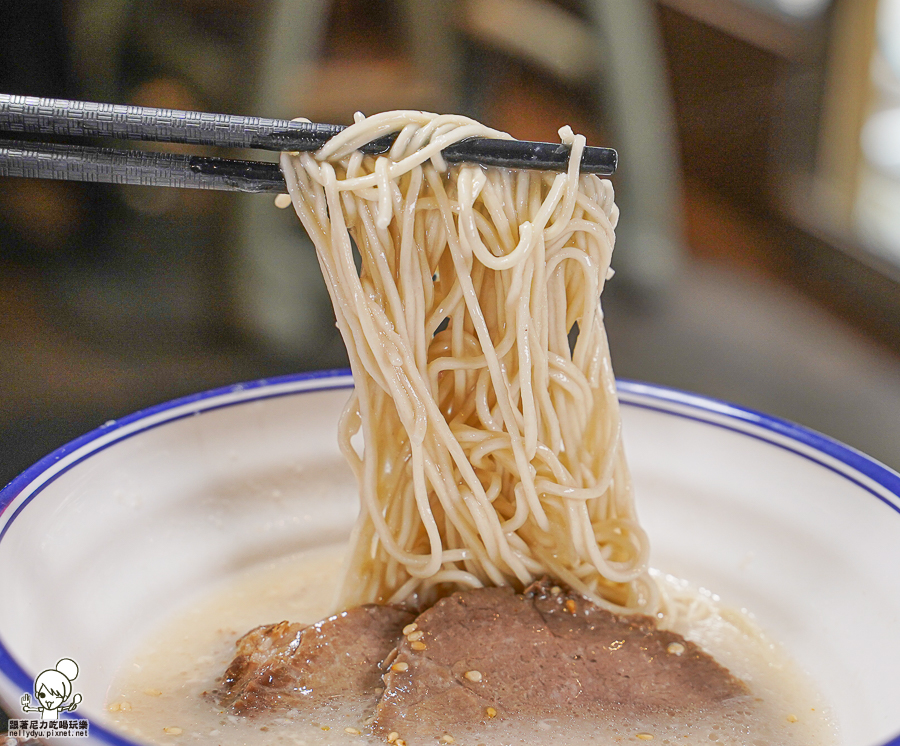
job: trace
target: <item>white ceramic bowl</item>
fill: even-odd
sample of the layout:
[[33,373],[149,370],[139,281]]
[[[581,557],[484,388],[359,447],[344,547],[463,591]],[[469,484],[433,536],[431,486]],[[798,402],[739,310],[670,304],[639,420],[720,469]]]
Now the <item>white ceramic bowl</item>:
[[[345,537],[356,513],[355,484],[335,444],[337,417],[352,381],[344,371],[262,381],[196,395],[111,422],[51,454],[11,483],[0,495],[0,700],[18,718],[20,695],[30,692],[35,675],[67,656],[81,665],[76,688],[85,698],[75,715],[91,719],[91,740],[124,746],[132,743],[95,721],[114,673],[136,642],[172,610],[209,585],[258,562]],[[900,475],[832,440],[780,420],[709,399],[644,384],[620,382],[626,444],[635,479],[640,513],[653,542],[653,565],[718,592],[729,605],[751,609],[759,622],[815,680],[836,715],[845,746],[900,745]]]

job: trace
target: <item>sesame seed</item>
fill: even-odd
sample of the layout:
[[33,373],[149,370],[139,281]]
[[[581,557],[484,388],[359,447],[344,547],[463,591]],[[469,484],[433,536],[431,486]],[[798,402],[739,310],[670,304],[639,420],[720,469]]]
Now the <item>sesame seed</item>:
[[396,746],[406,746],[406,744],[405,740],[397,738],[395,741]]
[[560,586],[552,586],[550,590],[551,594],[555,596],[561,594],[562,590]]
[[403,672],[407,671],[409,667],[408,663],[404,662],[400,662],[392,665],[391,668],[392,671]]
[[361,731],[355,728],[351,727],[345,727],[344,730],[347,733],[353,735],[360,735]]
[[414,650],[421,651],[426,649],[426,645],[420,641],[417,641],[412,643],[410,647]]
[[120,703],[120,705],[119,709],[122,711],[130,711],[132,710],[132,706],[130,702],[125,701]]
[[403,635],[408,635],[417,630],[417,623],[412,623],[405,626],[402,631]]
[[472,670],[465,672],[464,677],[470,681],[475,682],[480,682],[482,679],[482,675],[480,671],[476,670]]
[[275,203],[276,207],[283,209],[291,205],[291,199],[289,195],[285,194],[280,194],[275,197]]
[[653,739],[653,735],[648,733],[639,733],[635,736],[641,740],[651,740]]
[[330,726],[321,726],[321,730],[324,731],[330,731]]
[[455,742],[455,740],[451,735],[447,734],[446,734],[442,736],[440,740],[445,743],[451,744]]
[[671,642],[667,647],[667,652],[674,655],[678,656],[682,655],[685,651],[685,647],[683,644],[676,642]]
[[120,710],[120,703],[116,702],[112,702],[108,707],[108,711],[115,712]]
[[497,710],[494,708],[490,706],[486,708],[486,715],[490,718],[494,718],[497,714]]
[[183,729],[179,727],[166,727],[162,729],[166,734],[171,735],[175,735],[175,736],[183,734]]
[[393,731],[388,734],[387,739],[388,743],[394,743],[399,737],[399,733],[395,731]]
[[161,691],[157,689],[145,689],[144,694],[149,696],[158,697],[162,695]]
[[571,599],[567,599],[565,603],[565,607],[568,612],[572,613],[576,613],[577,607],[575,601]]
[[793,714],[789,714],[787,717],[787,721],[793,723],[798,721],[798,720],[797,716]]
[[422,631],[415,631],[407,635],[407,639],[411,642],[414,642],[423,638],[425,633]]

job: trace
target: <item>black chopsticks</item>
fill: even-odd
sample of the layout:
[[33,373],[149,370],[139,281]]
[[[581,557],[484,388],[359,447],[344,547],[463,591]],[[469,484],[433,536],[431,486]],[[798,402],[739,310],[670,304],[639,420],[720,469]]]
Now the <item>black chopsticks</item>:
[[201,156],[49,143],[19,142],[0,139],[0,176],[136,185],[209,189],[258,193],[286,193],[287,189],[279,164]]
[[[317,149],[342,130],[343,126],[230,115],[19,96],[0,94],[0,132],[71,138],[109,138],[270,150],[306,151]],[[0,176],[8,176],[255,192],[286,192],[286,187],[278,164],[213,157],[93,147],[87,145],[0,140]],[[472,138],[447,147],[441,154],[450,163],[465,161],[501,167],[561,171],[567,169],[569,149],[559,144],[494,139]],[[581,161],[582,172],[610,175],[616,171],[617,154],[613,149],[586,147]],[[385,136],[368,143],[360,149],[373,155],[388,150],[394,136]]]

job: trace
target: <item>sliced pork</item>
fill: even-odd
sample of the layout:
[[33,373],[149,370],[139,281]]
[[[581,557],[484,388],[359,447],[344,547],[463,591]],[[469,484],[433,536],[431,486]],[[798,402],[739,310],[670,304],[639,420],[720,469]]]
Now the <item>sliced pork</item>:
[[545,584],[536,584],[523,595],[502,587],[455,593],[415,618],[415,629],[405,634],[385,675],[385,690],[377,706],[373,730],[382,735],[396,733],[408,744],[424,743],[448,734],[455,736],[515,720],[532,725],[554,719],[594,721],[605,714],[632,721],[657,713],[682,717],[691,712],[706,712],[748,693],[745,685],[689,641],[674,633],[657,629],[653,620],[644,616],[619,617],[581,598]]
[[306,711],[319,715],[346,710],[349,703],[353,711],[371,713],[383,686],[379,665],[396,645],[403,627],[413,621],[415,615],[398,607],[367,605],[344,612],[307,627],[286,622],[258,627],[245,635],[237,642],[237,654],[225,673],[220,704],[238,714],[269,712]]

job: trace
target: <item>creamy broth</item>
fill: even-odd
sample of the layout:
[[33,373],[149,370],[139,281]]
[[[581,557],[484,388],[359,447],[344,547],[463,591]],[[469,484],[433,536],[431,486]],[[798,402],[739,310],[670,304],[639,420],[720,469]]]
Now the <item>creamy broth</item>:
[[[310,722],[302,717],[244,718],[221,712],[207,692],[212,691],[234,655],[234,641],[254,626],[284,620],[311,624],[328,615],[345,547],[329,547],[247,570],[170,619],[151,638],[142,641],[130,664],[126,665],[111,686],[106,716],[111,726],[127,735],[149,743],[223,746],[284,744],[301,746],[332,743],[360,744],[382,742],[365,734],[364,715],[349,706],[345,712],[336,710],[327,722]],[[738,744],[745,746],[829,745],[836,743],[834,729],[813,687],[744,613],[721,606],[715,597],[670,577],[656,574],[655,578],[671,601],[670,628],[698,644],[751,687],[754,702],[744,711],[688,725],[666,716],[640,722],[592,724],[589,736],[550,719],[500,731],[498,744],[570,744],[591,743]],[[470,739],[456,737],[455,743],[464,746]],[[478,746],[486,739],[476,738],[471,744]]]

